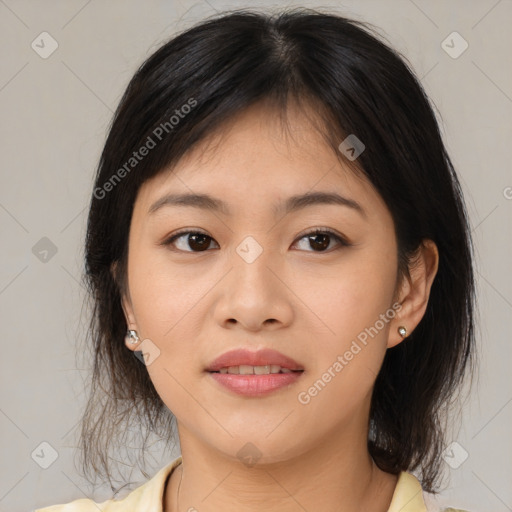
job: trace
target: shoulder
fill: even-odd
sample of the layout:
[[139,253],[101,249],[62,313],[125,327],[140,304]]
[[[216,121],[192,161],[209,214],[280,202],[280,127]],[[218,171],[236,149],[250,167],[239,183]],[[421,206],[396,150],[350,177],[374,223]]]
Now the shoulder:
[[96,502],[90,499],[78,499],[65,504],[59,504],[34,510],[34,512],[98,512],[99,509],[103,512],[125,512],[139,509],[144,510],[162,511],[163,494],[167,478],[172,472],[182,461],[181,455],[161,469],[147,482],[135,489],[122,499],[112,499],[101,502]]
[[412,474],[404,471],[399,474],[397,483],[388,512],[470,512],[465,510],[453,508],[442,508],[436,501],[433,495],[424,492],[418,479]]

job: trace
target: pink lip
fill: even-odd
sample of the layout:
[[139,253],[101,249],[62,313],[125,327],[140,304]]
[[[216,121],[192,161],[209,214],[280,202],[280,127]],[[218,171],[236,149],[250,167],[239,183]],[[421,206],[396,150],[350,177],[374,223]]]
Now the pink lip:
[[[292,359],[272,349],[264,349],[254,352],[244,349],[237,349],[225,353],[214,360],[207,369],[211,376],[220,384],[237,394],[247,396],[260,396],[290,385],[294,383],[303,373],[304,367]],[[242,365],[259,366],[276,365],[296,371],[292,373],[267,374],[263,375],[250,375],[230,374],[212,373],[230,366],[239,366]]]
[[212,373],[208,374],[219,383],[233,392],[240,395],[256,397],[272,392],[276,390],[290,385],[297,381],[304,372],[298,372],[260,375],[250,375],[230,374]]
[[275,350],[271,349],[264,349],[254,352],[244,349],[236,349],[227,352],[218,357],[210,364],[206,370],[211,372],[218,371],[222,368],[233,366],[246,365],[255,366],[276,365],[293,370],[303,370],[304,368],[299,363]]

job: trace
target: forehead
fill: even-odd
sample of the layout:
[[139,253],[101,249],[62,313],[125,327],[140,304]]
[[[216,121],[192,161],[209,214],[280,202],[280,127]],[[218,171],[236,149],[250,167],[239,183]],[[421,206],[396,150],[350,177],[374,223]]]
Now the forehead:
[[380,197],[369,182],[353,169],[354,165],[335,154],[322,135],[322,123],[313,112],[290,105],[284,122],[270,105],[262,102],[250,107],[231,119],[192,149],[171,168],[164,170],[141,186],[137,200],[147,214],[151,204],[166,192],[206,193],[223,198],[227,201],[253,207],[265,204],[274,207],[277,201],[289,196],[317,190],[332,190],[346,197],[357,196],[359,201],[371,202],[386,208]]

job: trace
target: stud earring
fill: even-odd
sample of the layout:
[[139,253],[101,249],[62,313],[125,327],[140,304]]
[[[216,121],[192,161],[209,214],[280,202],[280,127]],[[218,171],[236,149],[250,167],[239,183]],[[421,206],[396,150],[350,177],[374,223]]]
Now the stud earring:
[[139,338],[136,330],[133,330],[129,329],[126,334],[125,339],[126,342],[131,344],[133,345],[138,343],[139,342]]
[[399,326],[397,330],[398,330],[398,332],[402,338],[405,338],[407,334],[407,329],[403,326]]

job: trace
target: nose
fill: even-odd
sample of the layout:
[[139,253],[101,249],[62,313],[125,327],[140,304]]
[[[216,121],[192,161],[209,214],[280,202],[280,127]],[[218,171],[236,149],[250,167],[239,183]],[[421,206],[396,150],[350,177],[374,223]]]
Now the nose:
[[218,324],[225,328],[231,328],[238,326],[246,331],[257,332],[263,329],[270,330],[275,330],[288,326],[292,321],[293,316],[292,291],[287,283],[286,272],[283,266],[284,262],[280,262],[267,251],[263,251],[254,261],[243,259],[245,258],[235,251],[230,261],[232,267],[219,289],[219,296],[215,306],[214,316]]

